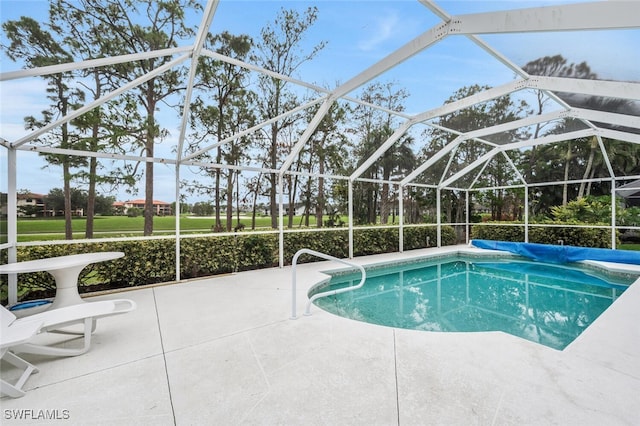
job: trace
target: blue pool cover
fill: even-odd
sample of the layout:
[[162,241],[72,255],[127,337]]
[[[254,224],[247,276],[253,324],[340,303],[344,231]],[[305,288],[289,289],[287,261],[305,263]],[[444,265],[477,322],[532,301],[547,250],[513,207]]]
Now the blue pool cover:
[[506,251],[532,259],[552,263],[566,263],[587,260],[603,261],[619,263],[640,265],[640,251],[616,250],[597,248],[590,248],[571,246],[561,246],[532,243],[524,243],[484,240],[472,240],[471,244],[476,247],[486,249]]

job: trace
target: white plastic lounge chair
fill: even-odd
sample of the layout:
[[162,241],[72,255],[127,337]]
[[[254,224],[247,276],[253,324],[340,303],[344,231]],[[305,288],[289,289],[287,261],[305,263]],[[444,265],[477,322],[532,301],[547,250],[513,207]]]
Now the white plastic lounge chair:
[[0,378],[0,391],[3,395],[7,395],[13,397],[22,397],[25,393],[21,388],[31,374],[39,371],[36,367],[20,358],[9,351],[10,348],[27,342],[35,336],[42,327],[42,322],[35,321],[12,325],[15,321],[15,316],[3,306],[0,313],[1,323],[0,346],[0,360],[4,361],[23,371],[16,383],[12,384]]
[[[58,356],[75,356],[88,352],[91,342],[91,335],[95,327],[95,322],[98,318],[129,312],[137,307],[134,301],[123,299],[106,301],[89,302],[43,312],[19,319],[7,309],[1,306],[0,360],[5,361],[14,366],[24,370],[21,376],[15,384],[10,384],[4,380],[0,380],[2,394],[14,397],[24,396],[24,392],[21,388],[31,374],[37,372],[37,368],[11,352]],[[61,329],[76,324],[83,324],[83,329],[81,333],[71,333],[82,335],[84,340],[83,347],[77,349],[71,348],[61,348],[36,344],[31,342],[35,335],[43,332],[70,333]]]

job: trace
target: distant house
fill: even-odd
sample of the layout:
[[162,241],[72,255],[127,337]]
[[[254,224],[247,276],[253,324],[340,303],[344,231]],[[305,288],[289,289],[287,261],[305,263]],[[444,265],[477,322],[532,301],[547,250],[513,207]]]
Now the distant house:
[[[144,210],[145,204],[145,199],[138,199],[136,200],[131,200],[123,202],[114,202],[112,205],[115,211],[120,214],[127,214],[128,209],[135,208]],[[171,204],[169,203],[157,200],[154,200],[153,203],[154,214],[160,216],[172,215],[172,211]]]
[[622,197],[625,201],[625,206],[629,207],[636,206],[640,206],[640,179],[627,184],[617,187],[615,191],[616,195]]
[[55,212],[47,212],[45,200],[45,195],[33,193],[22,193],[16,195],[17,201],[17,213],[18,217],[32,217],[53,216]]
[[[293,214],[295,216],[302,216],[305,212],[305,205],[302,203],[297,203],[293,205]],[[290,211],[292,208],[291,204],[285,204],[283,205],[284,215],[289,215]]]

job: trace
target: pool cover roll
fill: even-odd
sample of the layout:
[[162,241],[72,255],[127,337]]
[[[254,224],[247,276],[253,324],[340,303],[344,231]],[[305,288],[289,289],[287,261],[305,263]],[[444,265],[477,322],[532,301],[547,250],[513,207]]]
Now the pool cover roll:
[[588,260],[602,261],[629,264],[640,265],[640,252],[624,250],[617,250],[597,248],[589,248],[573,246],[561,246],[532,243],[522,243],[487,240],[472,240],[471,244],[476,247],[486,249],[506,251],[532,259],[552,263],[567,263]]

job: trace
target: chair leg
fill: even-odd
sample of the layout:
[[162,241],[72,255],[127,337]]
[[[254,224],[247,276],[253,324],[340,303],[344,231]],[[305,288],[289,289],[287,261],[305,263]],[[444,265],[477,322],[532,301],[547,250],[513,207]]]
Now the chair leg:
[[[59,329],[57,330],[48,330],[48,332],[52,333],[68,335],[83,335],[85,331],[83,330],[82,332],[66,330],[67,329]],[[91,333],[94,333],[96,329],[97,325],[97,320],[93,318],[92,323]],[[77,323],[83,323],[83,320],[81,320]]]
[[28,343],[19,345],[11,349],[15,352],[35,354],[51,356],[77,356],[85,353],[90,349],[92,332],[95,320],[91,318],[87,318],[84,320],[83,347],[78,349],[64,348],[60,348],[42,345]]
[[7,351],[2,354],[2,360],[24,371],[23,372],[15,384],[11,384],[4,380],[0,380],[0,390],[2,394],[16,398],[24,396],[25,392],[22,387],[31,374],[39,372],[38,371],[37,367],[29,363],[21,358],[10,352]]

